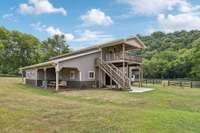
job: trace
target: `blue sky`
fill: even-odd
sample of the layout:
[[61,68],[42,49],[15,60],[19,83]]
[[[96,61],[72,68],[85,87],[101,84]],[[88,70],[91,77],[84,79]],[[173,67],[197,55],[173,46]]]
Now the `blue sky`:
[[0,0],[0,25],[12,30],[17,30],[23,32],[32,34],[42,40],[43,40],[55,34],[64,34],[71,48],[78,49],[98,43],[120,38],[142,34],[144,35],[149,34],[155,31],[171,32],[183,30],[187,30],[200,29],[200,0],[97,0],[99,1],[91,0],[27,0]]

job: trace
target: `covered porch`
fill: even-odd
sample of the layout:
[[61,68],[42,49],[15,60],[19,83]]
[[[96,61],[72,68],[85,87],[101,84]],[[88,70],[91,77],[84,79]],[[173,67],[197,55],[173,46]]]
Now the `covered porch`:
[[43,67],[45,68],[41,68],[37,69],[37,85],[38,87],[49,88],[55,88],[57,92],[59,89],[63,89],[73,87],[78,87],[80,86],[76,86],[76,82],[80,81],[81,74],[79,70],[76,68],[72,68],[64,67],[60,69],[56,70],[56,67],[47,67],[49,68]]

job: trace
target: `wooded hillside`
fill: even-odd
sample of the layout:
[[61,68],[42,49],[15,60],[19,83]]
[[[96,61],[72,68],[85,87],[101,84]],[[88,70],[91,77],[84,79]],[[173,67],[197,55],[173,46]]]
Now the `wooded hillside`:
[[200,78],[200,49],[199,51],[200,45],[200,31],[195,30],[197,31],[192,31],[188,32],[184,31],[171,33],[167,34],[160,32],[156,32],[148,36],[141,36],[139,35],[141,39],[145,44],[148,48],[143,51],[138,53],[145,57],[144,66],[144,73],[146,78],[171,78],[169,79],[176,78],[189,78],[196,79]]

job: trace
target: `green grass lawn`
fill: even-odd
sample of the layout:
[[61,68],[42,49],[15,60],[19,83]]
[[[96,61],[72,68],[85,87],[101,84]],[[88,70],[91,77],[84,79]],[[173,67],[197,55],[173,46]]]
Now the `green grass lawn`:
[[24,133],[28,132],[37,133],[61,133],[59,132],[82,133],[189,133],[187,132],[196,133],[200,133],[200,89],[180,88],[153,86],[157,90],[150,92],[137,94],[129,93],[125,91],[97,90],[78,90],[55,93],[39,88],[35,88],[21,84],[21,80],[18,78],[0,78],[0,132],[19,133]]

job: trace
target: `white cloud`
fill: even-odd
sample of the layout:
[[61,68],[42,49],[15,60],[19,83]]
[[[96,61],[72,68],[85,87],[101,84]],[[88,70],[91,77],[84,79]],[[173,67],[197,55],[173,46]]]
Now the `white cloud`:
[[158,17],[159,29],[165,32],[171,32],[183,30],[187,30],[187,31],[191,30],[200,29],[200,15],[195,13],[183,13],[175,15],[169,14],[168,15],[160,14]]
[[88,41],[92,42],[96,42],[96,43],[101,41],[105,41],[113,39],[111,35],[104,34],[103,32],[94,31],[86,30],[85,31],[80,33],[80,36],[74,41],[82,42],[86,42],[84,41],[88,42]]
[[113,22],[110,16],[107,16],[104,12],[99,9],[93,9],[89,10],[86,14],[81,16],[81,20],[85,23],[83,24],[87,26],[95,25],[99,25],[108,26],[112,24],[113,24]]
[[162,13],[158,14],[157,18],[158,26],[154,27],[150,29],[149,30],[150,33],[157,31],[171,32],[183,30],[188,30],[186,31],[195,30],[199,30],[200,28],[200,5],[191,5],[193,4],[186,2],[188,1],[182,1],[180,5],[179,6],[178,10],[175,14],[175,12],[170,13]]
[[[187,0],[117,0],[118,2],[127,4],[131,7],[132,11],[136,14],[149,15],[156,15],[162,13],[164,13],[166,11],[171,11],[176,9],[180,10],[181,7],[183,10],[187,10],[186,7],[188,7],[188,3]],[[184,8],[186,9],[183,9]]]
[[67,11],[63,8],[56,8],[48,1],[50,0],[29,0],[29,2],[27,3],[20,4],[19,9],[22,14],[33,14],[37,15],[45,13],[60,13],[64,15],[67,15]]
[[41,32],[45,32],[51,35],[51,36],[56,35],[64,35],[66,40],[68,41],[72,41],[74,39],[74,35],[70,33],[66,33],[62,32],[59,28],[56,28],[52,26],[49,26],[43,25],[39,22],[35,24],[31,24],[32,27],[36,30]]
[[17,21],[13,13],[7,13],[9,14],[4,14],[2,17],[4,20],[12,22],[17,22]]
[[96,31],[85,30],[83,31],[76,31],[77,35],[75,39],[74,38],[73,43],[72,45],[73,49],[77,50],[78,49],[84,48],[95,44],[101,43],[112,40],[114,39],[112,35],[105,34],[104,32]]

